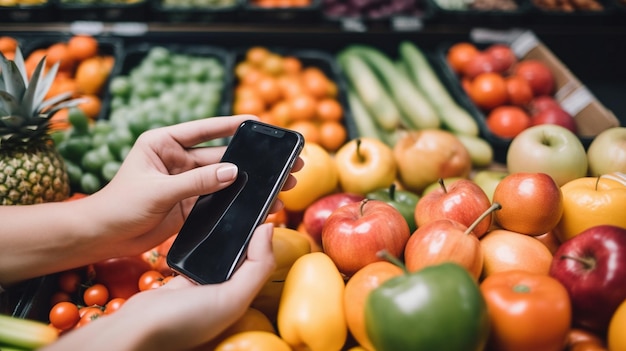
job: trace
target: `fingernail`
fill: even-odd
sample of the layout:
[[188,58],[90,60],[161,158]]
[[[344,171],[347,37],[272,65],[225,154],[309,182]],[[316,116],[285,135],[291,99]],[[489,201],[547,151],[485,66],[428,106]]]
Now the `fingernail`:
[[228,165],[227,166],[223,166],[217,170],[217,179],[221,182],[227,182],[232,180],[236,178],[238,170],[236,165]]

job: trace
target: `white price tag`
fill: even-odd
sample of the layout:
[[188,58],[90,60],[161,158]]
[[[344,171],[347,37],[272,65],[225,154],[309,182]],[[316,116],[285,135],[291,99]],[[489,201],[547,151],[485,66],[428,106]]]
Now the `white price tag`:
[[346,18],[341,20],[341,26],[344,31],[355,32],[363,32],[367,31],[367,27],[363,22],[362,20],[355,18]]
[[581,86],[564,99],[561,102],[561,106],[572,116],[576,116],[580,112],[586,107],[593,102],[594,98],[593,94],[584,86]]
[[413,31],[418,31],[423,28],[423,24],[421,19],[416,17],[406,16],[398,16],[392,18],[391,27],[392,25],[393,30],[398,31],[404,32]]
[[76,21],[71,23],[70,28],[70,32],[74,34],[99,35],[104,31],[104,25],[102,22],[94,21]]
[[111,32],[118,35],[125,36],[139,36],[143,35],[148,32],[148,27],[147,23],[133,22],[121,22],[115,23],[112,26]]

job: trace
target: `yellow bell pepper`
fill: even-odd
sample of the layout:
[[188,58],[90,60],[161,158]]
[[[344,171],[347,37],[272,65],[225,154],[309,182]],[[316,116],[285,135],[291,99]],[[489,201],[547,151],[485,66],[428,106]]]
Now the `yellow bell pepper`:
[[247,331],[232,335],[221,342],[215,349],[215,351],[291,351],[290,346],[277,335],[266,331]]
[[275,227],[273,232],[272,243],[276,266],[274,271],[253,301],[251,306],[263,312],[272,322],[276,321],[279,303],[285,280],[289,270],[297,259],[303,255],[311,252],[310,240],[302,233],[292,229],[279,227]]
[[623,212],[626,207],[626,186],[618,180],[602,176],[600,177],[584,177],[575,179],[561,186],[561,190],[563,194],[563,214],[559,223],[554,231],[559,240],[563,242],[575,236],[584,230],[596,225],[613,225],[626,228],[626,217]]
[[345,283],[335,264],[324,252],[312,252],[301,257],[295,262],[287,276],[278,311],[277,324],[279,335],[295,350],[322,351],[338,351],[342,349],[347,337],[347,324],[344,309],[344,303],[343,299]]

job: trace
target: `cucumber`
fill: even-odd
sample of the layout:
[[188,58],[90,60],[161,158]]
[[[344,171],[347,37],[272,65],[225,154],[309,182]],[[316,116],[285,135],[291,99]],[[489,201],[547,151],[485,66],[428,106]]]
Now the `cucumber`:
[[8,348],[8,346],[12,346],[16,348],[29,349],[34,349],[42,347],[56,341],[59,335],[57,330],[45,323],[33,320],[20,318],[7,315],[0,314],[0,345],[3,345],[2,349]]
[[349,50],[345,50],[340,53],[338,57],[338,61],[351,88],[356,93],[375,120],[378,125],[385,130],[392,131],[400,125],[401,119],[401,115],[393,100],[383,86],[374,73],[360,56]]
[[369,46],[361,45],[354,45],[349,49],[354,51],[363,58],[378,75],[386,88],[395,101],[403,116],[408,128],[416,129],[439,128],[441,123],[436,111],[430,102],[424,95],[412,82],[407,75],[403,74],[389,57],[378,49]]
[[444,128],[458,134],[462,134],[478,136],[479,130],[477,122],[467,111],[457,104],[446,89],[421,50],[411,42],[403,41],[399,46],[400,56],[406,67],[409,76],[412,81],[428,99],[436,110]]
[[392,147],[397,139],[397,133],[402,129],[396,129],[392,131],[387,131],[378,127],[373,116],[369,112],[357,94],[350,89],[347,89],[346,95],[350,109],[360,137],[369,137],[377,139]]
[[469,153],[473,166],[480,167],[484,167],[488,166],[492,163],[494,156],[494,152],[492,146],[485,140],[477,136],[473,136],[464,134],[455,134],[457,137],[465,147]]

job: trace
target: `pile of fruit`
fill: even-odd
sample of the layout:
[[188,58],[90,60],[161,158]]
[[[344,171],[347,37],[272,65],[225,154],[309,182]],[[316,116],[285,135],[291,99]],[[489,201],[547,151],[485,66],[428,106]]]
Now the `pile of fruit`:
[[574,118],[560,106],[553,96],[556,91],[554,74],[544,62],[536,59],[519,59],[507,44],[492,44],[482,50],[470,42],[459,42],[450,46],[445,56],[450,67],[458,76],[463,88],[471,100],[485,113],[487,127],[497,138],[510,139],[530,126],[547,123],[558,124],[576,133],[577,127]]
[[234,114],[253,114],[259,116],[264,122],[298,131],[303,134],[306,142],[319,144],[329,151],[335,151],[348,139],[348,131],[345,124],[344,108],[339,99],[339,89],[330,72],[323,70],[331,68],[331,63],[322,56],[309,57],[309,65],[303,62],[306,58],[274,52],[265,47],[257,46],[248,49],[235,67],[236,80],[232,110]]

